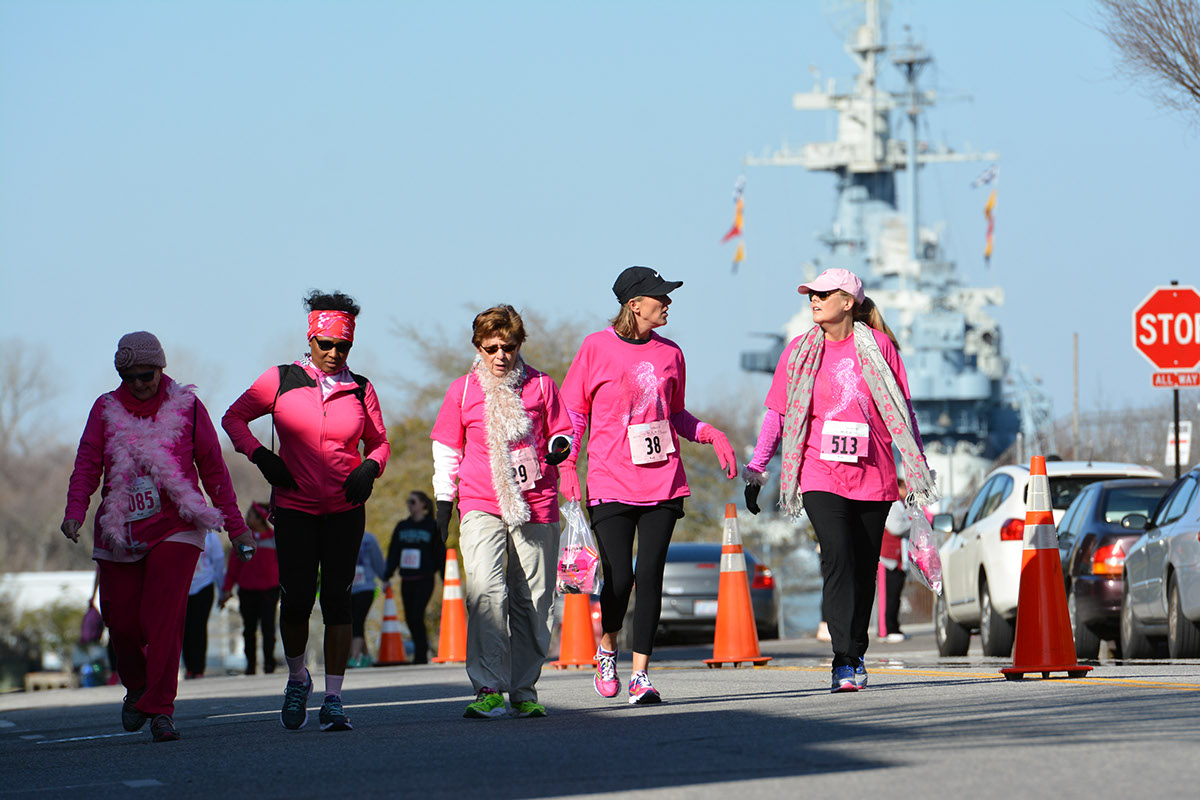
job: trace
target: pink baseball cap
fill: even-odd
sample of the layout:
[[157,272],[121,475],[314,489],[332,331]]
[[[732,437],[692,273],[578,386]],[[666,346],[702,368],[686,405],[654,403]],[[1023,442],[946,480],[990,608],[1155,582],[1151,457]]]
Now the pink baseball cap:
[[853,273],[848,270],[839,268],[832,268],[824,271],[813,281],[798,286],[798,293],[807,294],[813,291],[822,292],[840,289],[853,296],[856,302],[863,302],[865,295],[861,280]]

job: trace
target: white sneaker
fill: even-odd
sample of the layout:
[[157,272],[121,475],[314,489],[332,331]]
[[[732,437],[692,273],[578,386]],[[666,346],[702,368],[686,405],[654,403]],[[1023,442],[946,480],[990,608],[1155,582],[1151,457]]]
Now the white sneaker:
[[888,633],[885,639],[887,643],[900,643],[910,639],[909,635],[901,632]]

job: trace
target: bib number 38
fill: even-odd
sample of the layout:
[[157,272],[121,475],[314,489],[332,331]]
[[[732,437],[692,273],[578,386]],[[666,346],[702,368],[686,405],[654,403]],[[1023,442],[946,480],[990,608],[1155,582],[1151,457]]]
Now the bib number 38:
[[631,425],[627,428],[631,455],[631,459],[634,464],[646,464],[666,461],[670,453],[675,452],[669,424],[665,419],[653,422]]

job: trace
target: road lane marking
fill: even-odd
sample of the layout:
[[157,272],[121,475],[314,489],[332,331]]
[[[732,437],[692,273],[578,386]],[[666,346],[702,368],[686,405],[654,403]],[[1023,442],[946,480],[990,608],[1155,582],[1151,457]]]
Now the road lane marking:
[[[1143,679],[1099,676],[1091,672],[1087,678],[1050,678],[1057,683],[1068,683],[1085,685],[1098,683],[1109,684],[1115,683],[1125,685],[1152,688],[1163,688],[1184,691],[1200,691],[1200,684],[1190,683],[1163,682]],[[870,674],[898,675],[896,676],[915,675],[930,677],[967,678],[983,680],[1006,680],[1004,675],[999,673],[985,673],[916,669],[875,668],[869,670]],[[796,671],[825,673],[829,672],[829,667],[816,667],[773,665],[763,665],[752,668],[756,670],[773,671]],[[663,667],[663,669],[699,669],[694,667]],[[1039,677],[1030,680],[1046,680]],[[1029,675],[1037,674],[1037,670]]]
[[[62,743],[75,742],[137,735],[136,733],[130,732],[121,732],[123,733],[104,734],[83,736],[49,740],[44,738],[36,743],[40,745],[43,744]],[[30,737],[21,737],[25,739]]]
[[[380,708],[448,702],[460,702],[473,699],[474,695],[465,695],[458,698],[437,698],[416,700],[394,701],[371,703],[343,704],[344,709],[355,709]],[[277,715],[281,712],[277,709],[262,711],[239,712],[226,714],[208,715],[204,719],[222,719],[271,715]]]

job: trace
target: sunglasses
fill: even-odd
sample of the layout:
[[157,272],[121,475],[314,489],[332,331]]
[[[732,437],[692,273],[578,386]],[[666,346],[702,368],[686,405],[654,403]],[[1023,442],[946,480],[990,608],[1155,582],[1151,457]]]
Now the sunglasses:
[[123,382],[130,384],[137,382],[149,383],[154,380],[155,374],[154,370],[132,374],[121,374],[120,377]]
[[502,349],[506,353],[513,353],[519,348],[519,344],[511,344],[482,346],[480,349],[485,353],[489,355],[495,354],[498,350]]
[[810,295],[816,297],[821,300],[824,300],[840,291],[841,290],[836,289],[821,291],[810,290]]
[[348,354],[352,347],[352,342],[331,340],[325,340],[314,337],[313,340],[321,351],[328,351],[333,348],[340,354],[344,355]]

